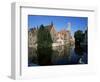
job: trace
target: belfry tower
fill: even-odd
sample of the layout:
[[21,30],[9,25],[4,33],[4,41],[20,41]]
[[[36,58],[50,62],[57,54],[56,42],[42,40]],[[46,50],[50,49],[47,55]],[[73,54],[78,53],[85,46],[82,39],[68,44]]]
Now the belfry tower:
[[70,31],[71,31],[71,23],[69,21],[67,24],[67,30]]

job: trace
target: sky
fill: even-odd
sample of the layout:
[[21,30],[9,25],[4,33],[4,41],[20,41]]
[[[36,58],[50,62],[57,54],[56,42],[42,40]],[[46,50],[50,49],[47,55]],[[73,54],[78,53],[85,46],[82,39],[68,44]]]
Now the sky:
[[71,25],[71,28],[70,28],[72,36],[73,36],[75,31],[80,30],[85,31],[85,30],[88,26],[88,18],[86,17],[77,17],[63,16],[48,16],[34,15],[28,15],[28,28],[38,27],[37,26],[39,27],[42,23],[45,27],[45,25],[50,25],[52,21],[53,23],[53,24],[57,32],[61,31],[62,29],[66,29],[67,31],[68,27],[68,23],[72,24]]

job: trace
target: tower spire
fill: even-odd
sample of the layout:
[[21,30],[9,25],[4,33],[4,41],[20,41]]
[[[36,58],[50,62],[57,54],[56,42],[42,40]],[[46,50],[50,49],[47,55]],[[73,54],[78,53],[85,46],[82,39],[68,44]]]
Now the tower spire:
[[51,22],[51,26],[53,26],[53,22]]

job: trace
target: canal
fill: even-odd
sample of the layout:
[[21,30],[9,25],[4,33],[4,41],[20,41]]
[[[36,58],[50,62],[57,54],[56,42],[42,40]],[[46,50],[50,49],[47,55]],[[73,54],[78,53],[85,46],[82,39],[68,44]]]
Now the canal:
[[88,62],[88,54],[86,48],[84,51],[84,48],[79,46],[80,45],[74,46],[76,45],[67,45],[65,46],[61,46],[53,47],[52,49],[50,48],[38,48],[40,49],[33,48],[29,48],[28,53],[28,66],[41,66],[56,65],[67,65],[82,64],[87,64]]

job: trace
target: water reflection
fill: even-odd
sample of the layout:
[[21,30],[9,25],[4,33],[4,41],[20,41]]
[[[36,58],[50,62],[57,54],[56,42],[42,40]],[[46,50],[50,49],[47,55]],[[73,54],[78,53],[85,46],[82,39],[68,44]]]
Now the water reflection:
[[70,46],[58,46],[57,48],[56,46],[53,52],[52,59],[52,63],[55,64],[67,64],[69,60],[69,55],[70,57],[71,51]]
[[77,64],[87,64],[87,53],[82,46],[76,45],[74,45],[70,46],[72,45],[69,45],[65,46],[61,46],[53,47],[52,50],[49,48],[39,48],[38,50],[34,48],[30,49],[29,53],[28,66],[35,66],[39,65],[37,66],[52,65],[62,65]]

